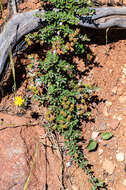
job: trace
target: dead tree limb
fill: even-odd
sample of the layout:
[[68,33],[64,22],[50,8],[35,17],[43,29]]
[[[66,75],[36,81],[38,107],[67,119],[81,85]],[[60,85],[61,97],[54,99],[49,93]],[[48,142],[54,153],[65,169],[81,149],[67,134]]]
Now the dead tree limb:
[[[7,65],[7,61],[9,56],[8,46],[9,47],[11,48],[13,52],[16,47],[21,39],[23,37],[30,32],[31,32],[38,29],[43,26],[42,25],[43,20],[40,18],[35,16],[35,12],[39,14],[45,11],[34,10],[29,12],[23,13],[18,13],[14,14],[10,20],[6,23],[4,28],[0,35],[0,79],[4,72]],[[83,16],[79,17],[80,21],[80,26],[97,29],[116,28],[121,28],[126,29],[126,7],[118,8],[111,7],[108,7],[104,8],[96,8],[94,9],[95,11],[93,15]]]
[[23,37],[27,34],[31,32],[40,28],[42,24],[41,18],[36,17],[35,14],[40,12],[37,10],[34,11],[32,11],[25,13],[16,14],[7,22],[9,23],[6,23],[4,28],[0,35],[0,78],[3,76],[1,76],[5,69],[6,69],[6,65],[9,58],[9,47],[11,48],[12,52],[21,39]]

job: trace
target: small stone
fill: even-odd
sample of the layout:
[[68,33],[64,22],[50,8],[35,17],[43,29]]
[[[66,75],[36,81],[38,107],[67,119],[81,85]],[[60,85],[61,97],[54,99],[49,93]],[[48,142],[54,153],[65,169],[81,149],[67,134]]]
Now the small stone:
[[99,134],[99,132],[93,131],[91,138],[95,140],[98,136]]
[[98,155],[101,155],[103,153],[103,149],[100,149],[98,153]]
[[126,84],[126,79],[123,79],[122,77],[121,82],[122,84]]
[[121,103],[126,103],[126,96],[120,96],[119,101]]
[[101,138],[98,138],[98,141],[99,143],[103,141],[102,140]]
[[117,93],[117,86],[116,86],[112,89],[112,93],[115,94]]
[[126,77],[123,73],[122,78],[124,79]]
[[123,185],[126,186],[126,179],[123,180]]
[[115,164],[111,161],[107,160],[106,159],[103,163],[102,167],[105,171],[111,175],[113,172],[115,168]]
[[126,67],[125,69],[124,67],[122,72],[126,75]]
[[123,117],[119,116],[116,118],[120,121],[123,119],[121,118]]
[[106,101],[106,103],[105,103],[107,107],[110,107],[112,104],[112,102]]
[[113,73],[113,69],[111,69],[109,71],[111,75]]
[[70,161],[66,163],[66,167],[68,168],[72,166],[72,161]]
[[118,117],[115,115],[113,115],[113,119],[116,119]]
[[116,157],[117,161],[121,162],[124,161],[125,157],[124,153],[122,152],[118,152],[120,153],[116,154]]

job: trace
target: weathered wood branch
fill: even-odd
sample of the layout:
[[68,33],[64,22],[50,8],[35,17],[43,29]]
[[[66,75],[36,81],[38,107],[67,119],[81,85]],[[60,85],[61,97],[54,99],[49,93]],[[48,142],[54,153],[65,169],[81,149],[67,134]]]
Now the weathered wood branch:
[[10,47],[12,51],[12,53],[14,49],[23,36],[24,36],[30,32],[36,30],[41,27],[42,23],[41,18],[36,17],[35,14],[40,12],[38,10],[34,10],[26,13],[22,13],[14,15],[5,25],[3,30],[0,35],[0,78],[5,69],[7,62],[9,58],[9,49]]
[[[35,13],[41,13],[45,11],[34,10],[29,12],[23,13],[18,13],[14,15],[13,16],[5,25],[3,30],[0,35],[0,79],[7,65],[7,61],[9,57],[9,47],[11,48],[13,52],[15,48],[21,39],[23,37],[27,34],[42,27],[42,22],[45,21],[40,18],[35,16]],[[122,28],[126,29],[126,7],[118,8],[108,7],[106,8],[95,8],[95,13],[91,16],[83,16],[79,17],[80,21],[80,26],[92,28],[97,29],[104,29],[112,27],[117,28]]]
[[126,29],[126,7],[119,8],[111,7],[107,7],[103,8],[95,8],[95,13],[91,16],[82,16],[80,19],[80,25],[84,27],[87,27],[97,29],[104,29],[112,27],[115,28],[122,28]]

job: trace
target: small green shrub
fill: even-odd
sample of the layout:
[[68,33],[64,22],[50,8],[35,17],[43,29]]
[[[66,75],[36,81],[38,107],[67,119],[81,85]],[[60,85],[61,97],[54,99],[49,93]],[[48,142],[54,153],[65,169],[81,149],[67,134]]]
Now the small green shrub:
[[[79,65],[85,65],[89,63],[87,51],[87,47],[85,42],[89,40],[85,34],[83,34],[81,30],[78,26],[79,21],[78,16],[85,14],[91,14],[89,9],[87,7],[91,5],[88,1],[80,0],[43,0],[43,5],[45,12],[44,16],[45,20],[43,27],[39,31],[32,34],[28,34],[25,39],[28,43],[28,45],[32,45],[34,43],[39,43],[41,46],[41,56],[30,55],[31,63],[28,67],[30,79],[30,83],[29,88],[33,93],[35,98],[44,106],[48,108],[48,110],[45,116],[48,123],[47,124],[48,129],[53,132],[57,131],[64,136],[65,144],[69,150],[69,154],[71,155],[73,159],[90,177],[90,181],[93,185],[92,190],[104,188],[104,183],[94,177],[93,172],[78,143],[81,141],[81,124],[84,119],[88,118],[90,114],[89,107],[90,97],[92,92],[95,91],[95,87],[89,85],[85,85],[81,79],[83,72],[79,69]],[[43,15],[36,15],[40,17],[43,17]]]

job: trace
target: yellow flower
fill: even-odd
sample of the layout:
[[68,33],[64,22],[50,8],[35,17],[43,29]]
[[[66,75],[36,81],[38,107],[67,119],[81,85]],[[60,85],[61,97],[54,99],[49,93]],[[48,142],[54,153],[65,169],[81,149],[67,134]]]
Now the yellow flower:
[[18,97],[15,97],[14,103],[15,105],[20,107],[24,102],[24,98],[23,100],[21,96],[16,96]]
[[79,105],[77,105],[77,109],[80,110],[81,108],[81,106]]
[[72,110],[74,108],[74,104],[71,104],[70,107]]
[[85,103],[85,100],[83,99],[81,99],[81,103]]
[[84,98],[88,98],[90,96],[88,94],[84,94],[83,96]]

